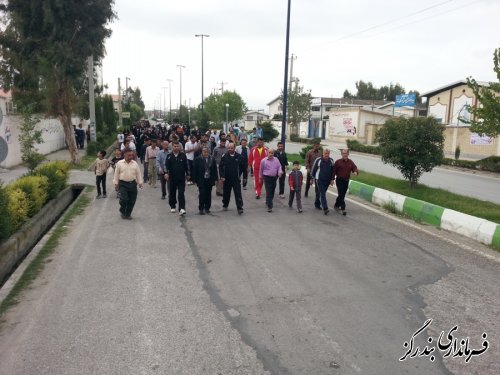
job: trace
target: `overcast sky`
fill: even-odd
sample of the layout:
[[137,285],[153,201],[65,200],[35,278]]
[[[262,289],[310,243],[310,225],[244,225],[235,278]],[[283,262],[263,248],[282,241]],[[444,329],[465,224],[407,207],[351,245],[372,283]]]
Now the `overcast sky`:
[[[500,0],[350,0],[292,0],[291,17],[290,52],[297,56],[292,74],[300,79],[300,85],[317,97],[341,97],[346,88],[355,93],[355,82],[361,79],[372,82],[376,86],[399,82],[407,90],[428,91],[470,76],[482,81],[495,81],[492,57],[494,49],[500,47]],[[130,78],[129,85],[141,89],[146,108],[163,107],[163,88],[168,86],[167,78],[172,79],[172,108],[179,107],[179,65],[187,66],[182,71],[182,102],[195,106],[201,102],[201,38],[195,38],[194,34],[209,34],[204,40],[205,98],[225,81],[224,89],[237,91],[243,98],[249,109],[267,109],[266,104],[279,95],[283,86],[284,74],[287,0],[116,0],[115,9],[118,19],[112,24],[113,34],[106,42],[107,55],[103,63],[104,82],[109,85],[108,93],[117,94],[117,78],[121,78],[124,88],[126,76]],[[170,107],[168,88],[166,92],[166,108]]]

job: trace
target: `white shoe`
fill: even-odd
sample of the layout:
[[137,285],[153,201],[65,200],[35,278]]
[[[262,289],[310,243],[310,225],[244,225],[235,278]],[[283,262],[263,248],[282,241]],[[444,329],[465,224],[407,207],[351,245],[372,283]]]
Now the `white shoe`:
[[179,214],[179,216],[182,216],[186,214],[186,211],[184,209],[180,209]]
[[175,207],[174,209],[173,207],[170,211],[171,213],[175,213],[176,211]]

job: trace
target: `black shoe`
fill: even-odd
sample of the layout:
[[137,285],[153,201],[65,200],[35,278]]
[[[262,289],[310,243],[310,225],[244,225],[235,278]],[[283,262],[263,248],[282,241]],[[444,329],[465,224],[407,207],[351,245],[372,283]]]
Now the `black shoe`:
[[256,199],[260,199],[260,195],[256,195]]
[[128,220],[132,220],[134,219],[130,216],[126,216],[126,219]]
[[238,209],[237,211],[239,215],[243,214],[243,209]]
[[209,210],[205,210],[206,215],[207,214],[211,214],[211,211]]
[[228,207],[223,207],[223,211],[228,211]]
[[329,211],[328,209],[324,209],[324,214],[327,215],[328,215]]
[[305,193],[304,196],[306,199],[308,197],[308,193]]
[[105,192],[102,197],[103,198],[107,198],[107,194]]
[[272,208],[270,207],[269,206],[267,212],[272,212]]
[[166,199],[166,196],[164,195],[162,195],[161,199],[164,200]]
[[346,211],[344,211],[346,210],[342,211],[342,215],[345,216],[346,216]]
[[121,217],[122,219],[126,219],[126,216],[123,214],[121,214]]
[[202,210],[200,210],[199,213],[199,215],[205,215],[205,212]]
[[340,213],[340,208],[336,206],[334,206],[334,210],[339,213]]

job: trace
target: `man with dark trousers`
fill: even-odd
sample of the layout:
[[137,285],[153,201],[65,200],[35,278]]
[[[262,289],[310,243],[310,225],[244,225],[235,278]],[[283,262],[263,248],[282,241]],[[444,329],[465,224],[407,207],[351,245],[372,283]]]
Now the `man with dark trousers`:
[[323,209],[325,215],[327,215],[329,211],[326,197],[326,193],[329,185],[333,185],[334,175],[334,164],[333,159],[330,158],[330,149],[324,149],[321,157],[317,158],[313,163],[311,173],[315,180],[316,188],[316,197],[314,205],[318,209]]
[[243,190],[247,190],[246,189],[248,178],[248,157],[250,150],[247,145],[247,139],[245,138],[241,140],[240,145],[236,147],[235,151],[242,156],[242,163],[246,163],[242,166],[242,168],[240,172],[240,178],[243,177],[242,182]]
[[279,196],[281,199],[285,198],[284,192],[285,188],[286,170],[288,170],[288,161],[286,153],[284,150],[284,146],[282,142],[278,142],[277,145],[277,149],[275,152],[274,157],[278,159],[282,167],[282,174],[279,178],[278,183],[279,181]]
[[335,180],[338,192],[338,196],[335,203],[334,208],[338,213],[341,209],[343,215],[346,216],[345,196],[348,189],[351,171],[356,177],[359,173],[357,167],[353,161],[349,157],[349,150],[343,149],[341,152],[341,158],[336,161],[334,165],[334,176],[336,176]]
[[240,181],[240,171],[243,166],[241,155],[235,152],[235,147],[234,143],[230,143],[227,148],[228,151],[223,155],[219,168],[219,173],[220,179],[223,183],[223,210],[227,211],[230,200],[231,188],[234,192],[238,215],[243,213],[243,202]]
[[177,199],[178,197],[179,209],[179,215],[182,216],[186,214],[185,205],[185,193],[186,179],[189,179],[190,173],[186,155],[180,151],[180,145],[178,141],[174,141],[172,148],[172,153],[168,154],[165,166],[165,173],[164,177],[168,182],[170,187],[169,190],[169,204],[171,208],[171,212],[175,214],[176,210]]
[[135,160],[135,151],[128,149],[124,149],[124,159],[118,162],[115,167],[114,179],[113,180],[116,191],[119,191],[120,203],[120,211],[122,219],[126,219],[130,220],[132,219],[131,215],[137,198],[137,184],[141,189],[143,186],[143,178],[139,166]]
[[[305,166],[307,171],[306,184],[305,192],[304,197],[308,197],[309,188],[314,180],[314,178],[311,173],[312,167],[313,162],[318,158],[321,157],[321,152],[320,145],[319,141],[315,141],[313,145],[313,148],[307,152],[305,160]],[[317,190],[317,186],[315,189],[316,190],[316,194],[318,194]]]
[[202,215],[210,213],[212,188],[215,184],[218,178],[216,163],[214,159],[210,154],[208,147],[203,147],[201,155],[194,159],[193,170],[191,176],[192,181],[198,186],[199,192],[199,214]]

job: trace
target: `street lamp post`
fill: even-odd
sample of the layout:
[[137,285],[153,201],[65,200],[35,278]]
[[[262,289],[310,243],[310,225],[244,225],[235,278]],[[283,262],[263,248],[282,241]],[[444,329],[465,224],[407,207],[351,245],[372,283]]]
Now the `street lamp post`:
[[290,23],[290,16],[291,0],[288,0],[287,23],[286,39],[285,58],[285,71],[284,75],[283,98],[283,104],[282,123],[282,127],[281,142],[283,143],[283,147],[285,148],[286,136],[286,128],[287,108],[288,86],[288,72],[289,50]]
[[185,68],[185,66],[181,65],[177,65],[178,68],[179,66],[180,78],[180,93],[179,110],[179,122],[180,120],[181,115],[182,99],[182,68]]
[[201,37],[201,55],[202,61],[201,68],[201,110],[203,113],[204,107],[204,42],[203,44],[205,36],[206,37],[210,37],[210,35],[202,34],[195,34],[195,37]]
[[229,104],[227,103],[225,104],[226,114],[226,122],[225,131],[227,134],[228,130],[228,114]]
[[167,80],[169,84],[169,116],[169,122],[171,125],[172,121],[172,114],[171,109],[172,105],[171,98],[171,84],[173,80],[171,79],[167,79]]
[[166,94],[165,89],[166,91],[167,87],[162,87],[163,91],[163,107],[164,117],[166,117],[166,103],[165,105],[166,98]]

